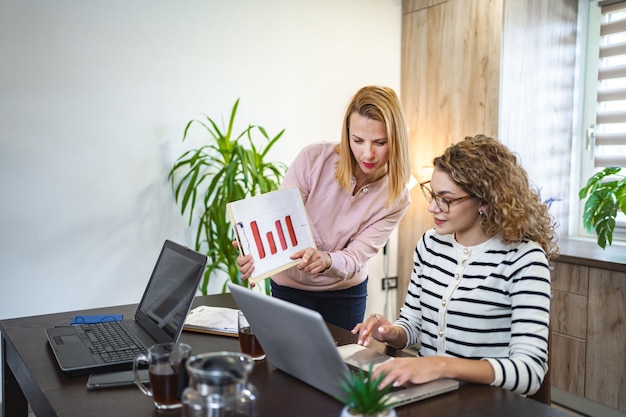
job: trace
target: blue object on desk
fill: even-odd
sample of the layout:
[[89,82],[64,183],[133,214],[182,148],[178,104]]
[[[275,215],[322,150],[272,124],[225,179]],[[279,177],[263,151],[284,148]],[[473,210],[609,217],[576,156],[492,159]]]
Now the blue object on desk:
[[75,316],[70,323],[72,325],[93,324],[106,322],[119,321],[123,319],[123,314],[109,314],[107,315],[87,315]]

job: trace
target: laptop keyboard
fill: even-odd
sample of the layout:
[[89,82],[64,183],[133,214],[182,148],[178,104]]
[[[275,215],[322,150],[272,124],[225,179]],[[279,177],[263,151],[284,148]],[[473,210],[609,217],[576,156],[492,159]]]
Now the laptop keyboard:
[[129,331],[125,328],[123,320],[114,322],[108,322],[85,325],[81,325],[92,344],[91,352],[95,354],[99,354],[104,362],[108,363],[135,359],[137,355],[145,353],[145,350],[137,338]]

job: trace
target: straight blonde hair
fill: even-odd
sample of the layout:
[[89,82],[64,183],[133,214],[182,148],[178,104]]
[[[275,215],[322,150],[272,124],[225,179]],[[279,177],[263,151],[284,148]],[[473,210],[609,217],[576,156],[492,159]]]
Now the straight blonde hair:
[[357,162],[350,148],[349,121],[352,114],[357,112],[360,116],[385,123],[389,150],[388,173],[389,182],[388,195],[384,206],[389,207],[398,200],[406,188],[410,177],[410,166],[408,154],[408,134],[399,100],[393,89],[387,87],[367,86],[360,89],[351,99],[347,105],[343,121],[341,141],[335,148],[340,157],[335,174],[336,179],[343,188],[349,191],[353,174],[357,166]]

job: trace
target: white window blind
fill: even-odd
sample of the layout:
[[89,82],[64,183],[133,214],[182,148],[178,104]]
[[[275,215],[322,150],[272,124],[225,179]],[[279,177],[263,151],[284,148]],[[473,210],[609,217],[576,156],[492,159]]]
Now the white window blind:
[[593,151],[593,162],[595,167],[600,168],[612,166],[626,166],[626,0],[602,0],[597,3],[601,8],[602,19],[600,31],[596,120],[596,125],[589,131],[591,138],[589,144]]

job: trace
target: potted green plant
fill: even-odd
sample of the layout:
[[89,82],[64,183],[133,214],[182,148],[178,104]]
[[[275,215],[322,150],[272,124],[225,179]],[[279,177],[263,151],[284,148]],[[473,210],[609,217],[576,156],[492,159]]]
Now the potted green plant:
[[[579,195],[580,199],[588,198],[584,205],[583,220],[584,227],[590,232],[596,232],[598,245],[604,249],[607,243],[611,246],[616,222],[616,217],[619,210],[626,215],[626,176],[620,174],[622,167],[608,167],[590,177],[586,185],[580,190]],[[610,176],[615,176],[617,179],[606,180]]]
[[[186,151],[177,159],[168,176],[173,188],[176,202],[181,204],[181,214],[188,216],[190,226],[195,225],[195,250],[206,253],[209,260],[200,288],[201,292],[206,295],[209,282],[214,273],[220,270],[226,273],[232,282],[242,284],[239,271],[236,262],[238,251],[232,244],[234,237],[226,206],[229,202],[264,193],[278,189],[287,167],[282,162],[266,162],[268,153],[284,133],[284,129],[271,138],[263,127],[256,125],[248,125],[239,135],[232,132],[239,103],[238,98],[231,111],[227,126],[220,128],[212,118],[203,113],[203,119],[192,119],[186,124],[182,140],[188,139],[192,126],[200,126],[208,136],[208,143],[198,148]],[[261,145],[255,139],[259,134],[267,142]],[[221,290],[226,291],[226,281]]]
[[375,379],[371,379],[369,376],[372,370],[371,364],[368,372],[360,368],[350,373],[342,383],[342,387],[345,393],[343,397],[337,399],[345,405],[340,417],[394,417],[397,415],[393,407],[394,405],[391,401],[388,395],[392,389],[392,385],[388,385],[381,390],[377,389],[384,376],[384,374]]

